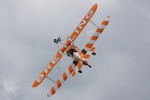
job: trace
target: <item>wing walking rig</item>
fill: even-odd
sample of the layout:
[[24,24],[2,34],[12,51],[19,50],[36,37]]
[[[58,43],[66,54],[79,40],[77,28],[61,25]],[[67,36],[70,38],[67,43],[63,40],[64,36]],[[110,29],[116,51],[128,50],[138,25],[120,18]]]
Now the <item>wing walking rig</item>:
[[[48,64],[41,72],[37,77],[32,86],[34,88],[40,85],[44,80],[46,78],[56,83],[54,86],[52,86],[48,94],[47,95],[48,97],[55,94],[56,92],[69,77],[73,77],[78,73],[82,73],[82,69],[83,65],[88,66],[91,68],[91,64],[90,66],[87,61],[90,57],[92,55],[96,55],[95,49],[94,45],[96,41],[102,33],[106,27],[109,23],[110,16],[107,16],[105,20],[104,19],[99,27],[94,23],[91,20],[92,17],[95,13],[97,9],[97,4],[96,4],[92,6],[88,13],[87,13],[79,24],[75,29],[72,34],[71,34],[63,45],[62,49],[61,47],[53,58]],[[73,61],[67,69],[66,72],[62,73],[61,78],[55,81],[48,77],[48,75],[63,56],[65,54],[67,54],[67,56],[72,58],[73,60]],[[79,35],[83,29],[84,29],[88,22],[90,22],[98,29],[96,29],[94,34],[91,37],[89,41],[84,47],[82,50],[81,50],[73,44],[73,43]],[[60,38],[59,37],[58,42],[55,38],[54,42],[58,43],[60,40]]]

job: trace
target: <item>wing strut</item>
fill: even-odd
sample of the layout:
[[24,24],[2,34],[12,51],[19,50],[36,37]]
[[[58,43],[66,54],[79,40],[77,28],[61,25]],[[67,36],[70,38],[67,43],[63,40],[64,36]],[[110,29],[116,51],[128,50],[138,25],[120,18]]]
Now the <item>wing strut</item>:
[[[105,20],[103,20],[100,26],[100,27],[97,28],[96,31],[90,39],[88,43],[85,45],[84,49],[82,49],[82,53],[85,55],[90,49],[91,48],[92,48],[96,41],[96,39],[97,41],[100,36],[101,33],[102,35],[102,33],[108,24],[109,24],[110,16],[107,16]],[[96,24],[95,23],[95,25],[96,25]]]
[[96,28],[100,28],[91,20],[90,21]]
[[[76,66],[74,63],[73,63],[67,68],[66,72],[62,73],[61,77],[59,77],[61,78],[57,80],[55,85],[51,87],[51,88],[48,94],[46,95],[49,97],[52,95],[54,95],[58,89],[62,86],[63,83],[71,77],[74,77],[77,73],[78,70],[81,70],[83,64],[79,61],[79,63],[78,61]],[[76,71],[75,66],[77,69]]]
[[46,77],[47,79],[55,83],[56,83],[56,81],[47,76]]

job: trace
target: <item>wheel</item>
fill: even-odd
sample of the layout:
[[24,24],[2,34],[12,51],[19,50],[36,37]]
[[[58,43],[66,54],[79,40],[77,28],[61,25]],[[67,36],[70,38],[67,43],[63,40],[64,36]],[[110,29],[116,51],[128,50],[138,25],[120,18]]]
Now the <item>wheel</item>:
[[93,53],[91,54],[95,56],[97,54],[95,52],[91,52]]
[[93,68],[91,67],[93,66],[89,65],[88,64],[89,68]]
[[81,69],[80,71],[79,69],[78,73],[82,73]]

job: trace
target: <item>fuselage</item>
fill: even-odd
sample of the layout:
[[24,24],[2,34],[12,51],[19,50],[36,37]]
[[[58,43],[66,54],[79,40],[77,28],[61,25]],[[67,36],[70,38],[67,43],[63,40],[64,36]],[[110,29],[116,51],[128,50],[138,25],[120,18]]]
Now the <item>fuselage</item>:
[[79,48],[74,45],[69,45],[67,49],[66,48],[66,53],[68,57],[72,58],[73,60],[80,61],[84,61],[83,56],[83,54]]

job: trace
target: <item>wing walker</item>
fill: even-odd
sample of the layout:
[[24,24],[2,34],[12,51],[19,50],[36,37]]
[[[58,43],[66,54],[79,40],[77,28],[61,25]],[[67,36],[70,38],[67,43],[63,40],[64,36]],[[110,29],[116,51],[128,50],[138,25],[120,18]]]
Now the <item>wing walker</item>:
[[[96,54],[94,45],[96,41],[102,33],[108,24],[109,24],[110,16],[107,16],[106,19],[101,22],[100,26],[98,26],[90,20],[95,13],[97,9],[98,5],[96,4],[94,4],[87,13],[79,24],[75,29],[70,36],[69,35],[66,41],[58,51],[51,61],[49,62],[47,66],[44,67],[44,68],[41,72],[37,77],[32,85],[34,88],[40,85],[46,78],[50,80],[56,84],[50,88],[50,90],[47,95],[49,98],[52,94],[53,96],[56,92],[69,77],[73,77],[78,73],[82,73],[82,68],[83,66],[87,66],[90,68],[93,66],[89,65],[88,60],[92,54],[93,55],[95,56]],[[49,77],[48,76],[53,69],[60,60],[65,54],[69,57],[72,58],[72,61],[69,67],[67,68],[66,72],[62,73],[60,79],[56,80],[54,80]],[[74,45],[74,42],[77,38],[88,23],[89,22],[91,22],[96,28],[96,29],[90,39],[88,43],[87,42],[83,48],[84,49],[79,49],[78,47]],[[54,43],[58,44],[61,40],[61,39],[59,36],[58,39],[54,39]]]

